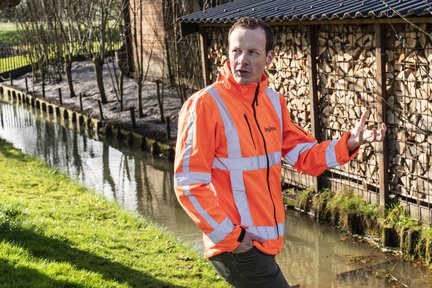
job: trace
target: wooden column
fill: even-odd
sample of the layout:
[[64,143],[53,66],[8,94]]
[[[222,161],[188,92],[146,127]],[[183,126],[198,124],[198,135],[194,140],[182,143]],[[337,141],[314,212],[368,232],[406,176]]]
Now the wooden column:
[[208,53],[207,40],[208,42],[206,31],[204,28],[200,27],[200,44],[201,62],[202,68],[203,80],[204,86],[206,86],[210,85],[210,75],[209,66]]
[[[312,135],[319,141],[321,140],[321,136],[318,103],[318,91],[317,84],[318,86],[317,69],[317,39],[318,35],[317,30],[317,26],[309,25],[307,32],[307,40],[309,51],[307,58],[308,67],[309,87],[309,96],[311,107],[311,123]],[[318,192],[321,188],[320,181],[321,176],[314,178],[314,182],[313,186],[314,190]]]
[[[377,121],[379,125],[386,122],[387,109],[384,101],[387,100],[386,89],[386,57],[385,50],[386,52],[385,41],[385,24],[375,24],[374,27],[375,32],[376,54],[377,71],[376,75],[377,89]],[[377,144],[377,154],[379,173],[379,179],[380,185],[379,190],[380,195],[379,199],[380,211],[384,216],[385,209],[389,201],[389,162],[387,140],[387,136],[383,142]]]

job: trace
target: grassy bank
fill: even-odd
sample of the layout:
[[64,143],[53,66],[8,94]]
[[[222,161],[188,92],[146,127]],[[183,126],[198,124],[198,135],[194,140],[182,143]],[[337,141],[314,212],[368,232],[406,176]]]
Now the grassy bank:
[[345,231],[364,236],[367,235],[380,240],[380,245],[398,250],[407,258],[421,262],[432,269],[432,228],[419,222],[408,215],[404,207],[396,202],[386,209],[385,215],[380,215],[378,205],[368,203],[362,198],[349,191],[341,191],[337,193],[327,189],[316,193],[311,188],[300,192],[290,189],[283,191],[284,201],[288,207],[296,207],[301,210],[309,213],[319,220],[332,223]]
[[68,179],[65,175],[46,167],[43,162],[22,154],[0,139],[0,287],[150,287],[228,287],[221,281],[216,281],[216,274],[205,260],[193,250],[186,247],[141,217],[124,211],[114,203],[108,202],[101,197]]

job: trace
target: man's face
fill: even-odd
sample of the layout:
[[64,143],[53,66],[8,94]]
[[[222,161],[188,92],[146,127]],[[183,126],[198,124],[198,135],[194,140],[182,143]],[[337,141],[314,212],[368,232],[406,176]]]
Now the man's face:
[[253,30],[240,27],[232,31],[229,37],[229,58],[231,66],[231,71],[237,83],[244,84],[259,83],[262,75],[265,69],[266,65],[270,64],[273,58],[273,51],[266,52],[266,39],[264,30],[261,27]]

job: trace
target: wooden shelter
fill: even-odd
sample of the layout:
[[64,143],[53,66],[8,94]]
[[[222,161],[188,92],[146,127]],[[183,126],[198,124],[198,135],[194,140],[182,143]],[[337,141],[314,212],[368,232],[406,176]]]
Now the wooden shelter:
[[370,109],[372,117],[367,124],[376,125],[385,121],[389,128],[385,143],[363,147],[355,161],[338,168],[330,170],[318,178],[298,174],[289,167],[284,165],[284,179],[286,183],[302,188],[312,186],[316,189],[330,188],[335,191],[350,190],[362,196],[371,203],[378,203],[383,207],[389,203],[389,198],[398,199],[400,204],[406,207],[411,215],[425,223],[432,224],[432,25],[431,16],[432,2],[420,0],[395,0],[387,1],[363,0],[278,0],[274,1],[252,0],[244,1],[239,0],[184,16],[179,19],[185,34],[200,32],[203,75],[203,82],[208,86],[215,78],[218,70],[227,58],[227,37],[229,26],[237,19],[243,16],[253,16],[265,20],[273,27],[275,34],[274,61],[267,71],[272,87],[284,95],[294,120],[321,140],[336,138],[353,127],[365,108]]

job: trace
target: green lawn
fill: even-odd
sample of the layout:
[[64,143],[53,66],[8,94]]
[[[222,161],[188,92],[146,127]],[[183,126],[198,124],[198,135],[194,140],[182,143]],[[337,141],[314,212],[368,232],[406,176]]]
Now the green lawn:
[[16,42],[15,39],[17,34],[17,30],[16,23],[10,23],[0,22],[0,44],[6,44]]
[[198,254],[141,216],[124,211],[116,204],[108,201],[71,180],[63,174],[45,166],[43,162],[13,149],[11,145],[0,139],[0,287],[14,288],[19,287],[189,287],[228,287],[217,276],[203,256]]

